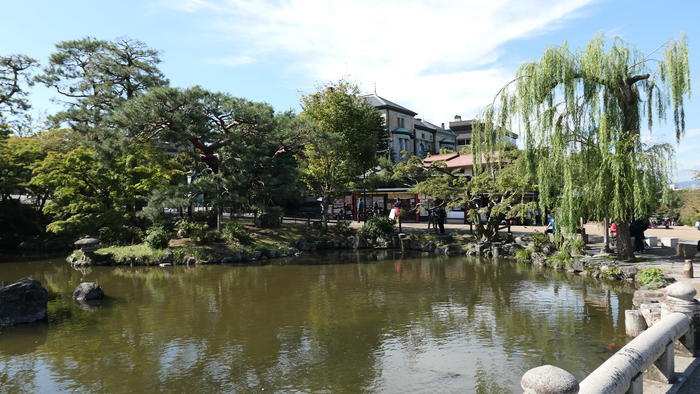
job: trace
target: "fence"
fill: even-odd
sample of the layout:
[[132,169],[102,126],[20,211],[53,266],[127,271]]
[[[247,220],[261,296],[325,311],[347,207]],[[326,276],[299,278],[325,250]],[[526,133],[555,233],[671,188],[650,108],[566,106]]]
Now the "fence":
[[[651,327],[643,331],[634,339],[617,352],[579,383],[569,372],[551,365],[546,365],[529,370],[522,376],[521,385],[525,392],[533,394],[556,393],[617,393],[640,394],[644,392],[644,379],[669,384],[675,382],[675,357],[677,351],[688,357],[695,357],[700,354],[700,303],[694,298],[696,291],[691,285],[684,283],[675,283],[665,289],[666,295],[661,303],[651,304],[657,311],[649,314]],[[639,310],[626,315],[627,333],[637,333],[639,323]],[[648,320],[642,320],[642,325]]]

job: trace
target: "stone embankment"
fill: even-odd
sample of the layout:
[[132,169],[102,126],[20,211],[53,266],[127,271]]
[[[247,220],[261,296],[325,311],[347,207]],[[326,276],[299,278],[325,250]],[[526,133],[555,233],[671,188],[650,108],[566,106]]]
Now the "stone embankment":
[[[333,235],[299,238],[285,247],[263,247],[234,250],[215,246],[203,246],[196,248],[172,248],[149,255],[125,255],[101,254],[97,252],[96,246],[100,241],[92,238],[76,241],[77,248],[66,260],[76,267],[122,265],[136,266],[143,265],[160,266],[206,264],[264,264],[272,259],[296,256],[304,253],[325,250],[395,249],[418,252],[425,256],[457,256],[462,255],[486,258],[514,258],[520,262],[600,279],[634,281],[638,273],[637,268],[630,264],[621,263],[607,256],[572,256],[567,253],[561,254],[544,234],[513,237],[506,233],[501,241],[489,243],[483,242],[474,242],[472,238],[454,234],[440,235],[421,233],[393,233],[372,239],[358,235],[339,236]],[[655,287],[660,287],[664,283],[660,283]]]

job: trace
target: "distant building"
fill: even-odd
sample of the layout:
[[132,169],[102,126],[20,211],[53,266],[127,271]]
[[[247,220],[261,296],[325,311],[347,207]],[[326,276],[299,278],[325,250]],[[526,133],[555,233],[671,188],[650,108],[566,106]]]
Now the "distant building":
[[440,127],[420,118],[415,118],[416,112],[379,96],[375,93],[364,96],[373,106],[379,110],[384,120],[387,133],[390,137],[390,154],[393,162],[401,161],[401,152],[406,151],[410,155],[414,155],[423,158],[430,154],[436,153],[443,149],[455,150],[456,144],[455,135],[452,131],[444,129],[444,124]]
[[[453,121],[449,122],[449,129],[456,133],[456,150],[460,151],[465,148],[470,148],[472,140],[473,128],[478,122],[474,119],[462,120],[461,115],[456,115]],[[516,146],[518,135],[509,131],[506,134],[506,142]]]

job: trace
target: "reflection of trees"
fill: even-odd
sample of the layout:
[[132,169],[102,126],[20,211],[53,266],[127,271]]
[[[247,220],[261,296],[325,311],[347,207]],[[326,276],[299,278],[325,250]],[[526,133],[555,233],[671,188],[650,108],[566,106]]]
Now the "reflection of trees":
[[[57,383],[62,390],[82,389],[95,391],[164,390],[176,391],[253,390],[352,391],[381,389],[386,376],[385,365],[393,351],[416,361],[408,365],[405,378],[421,374],[420,357],[456,341],[464,348],[463,361],[453,366],[466,380],[458,380],[466,389],[507,391],[518,387],[520,373],[543,362],[553,363],[571,371],[587,371],[597,366],[607,353],[603,352],[605,340],[624,342],[624,330],[619,320],[613,323],[609,304],[604,307],[583,301],[592,297],[615,298],[620,312],[629,307],[629,295],[619,296],[617,289],[602,290],[599,284],[568,280],[566,276],[505,264],[459,258],[443,259],[409,257],[389,253],[387,261],[357,264],[358,254],[332,254],[296,260],[304,264],[254,267],[211,266],[158,268],[96,268],[82,274],[63,265],[37,266],[33,275],[59,296],[50,302],[50,320],[46,343],[39,345],[34,353],[50,368],[52,375],[67,378]],[[81,311],[70,304],[70,294],[79,281],[99,281],[112,301],[95,312]],[[17,388],[36,379],[32,374],[0,377],[17,383]],[[0,354],[0,370],[21,360]],[[370,252],[363,260],[378,258]],[[498,380],[498,386],[489,386],[491,380]]]

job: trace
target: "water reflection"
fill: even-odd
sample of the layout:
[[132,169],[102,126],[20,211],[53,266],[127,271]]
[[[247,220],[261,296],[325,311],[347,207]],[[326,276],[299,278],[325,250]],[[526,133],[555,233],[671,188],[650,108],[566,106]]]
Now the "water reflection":
[[[581,377],[596,367],[625,341],[621,312],[631,307],[631,296],[612,285],[602,285],[509,263],[490,263],[461,257],[440,259],[402,256],[390,251],[366,254],[330,253],[259,267],[212,266],[157,268],[96,268],[76,272],[61,261],[0,264],[0,279],[8,281],[27,275],[39,280],[52,292],[49,324],[0,330],[0,383],[4,389],[28,391],[84,390],[117,392],[167,390],[178,391],[265,391],[500,392],[518,392],[521,373],[543,363],[554,363]],[[81,281],[98,281],[111,300],[95,311],[82,310],[72,304],[71,291]]]

